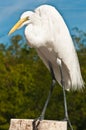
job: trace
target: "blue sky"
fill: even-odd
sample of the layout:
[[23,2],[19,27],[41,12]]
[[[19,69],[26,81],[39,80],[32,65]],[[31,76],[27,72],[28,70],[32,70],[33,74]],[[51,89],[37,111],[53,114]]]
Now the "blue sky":
[[[10,0],[8,1],[4,0],[0,0],[0,43],[5,41],[5,43],[7,39],[9,39],[9,37],[7,35],[7,34],[12,26],[14,25],[19,18],[22,13],[27,10],[33,10],[39,6],[43,4],[49,4],[55,6],[59,11],[62,15],[67,25],[70,30],[70,32],[73,27],[77,27],[82,30],[86,32],[86,0]],[[15,32],[17,33],[22,33],[23,31],[21,30],[19,31]]]

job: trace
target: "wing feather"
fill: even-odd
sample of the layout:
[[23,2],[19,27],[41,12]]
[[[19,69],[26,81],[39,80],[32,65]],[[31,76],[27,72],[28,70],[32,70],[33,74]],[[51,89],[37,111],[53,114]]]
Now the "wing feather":
[[[44,48],[42,47],[38,48],[37,51],[47,67],[48,67],[48,61],[49,59],[52,63],[54,71],[56,78],[60,85],[60,81],[61,81],[59,69],[58,70],[57,58],[60,58],[62,60],[63,64],[62,63],[63,68],[63,72],[65,83],[65,88],[68,89],[74,89],[74,90],[82,88],[84,85],[84,83],[81,74],[78,58],[74,47],[73,42],[68,29],[62,17],[59,13],[55,8],[51,6],[43,5],[36,9],[36,13],[39,13],[40,17],[46,21],[48,22],[44,26],[45,31],[46,29],[50,32],[47,32],[47,37],[45,42],[45,46]],[[49,52],[49,49],[51,49],[51,52]]]

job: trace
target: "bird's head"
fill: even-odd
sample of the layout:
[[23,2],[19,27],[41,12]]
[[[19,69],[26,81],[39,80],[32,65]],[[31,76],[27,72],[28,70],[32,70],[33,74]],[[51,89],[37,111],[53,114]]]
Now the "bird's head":
[[46,30],[48,30],[48,26],[46,26],[45,18],[40,17],[40,13],[36,11],[32,12],[33,11],[27,11],[25,12],[21,15],[20,19],[12,28],[9,32],[8,35],[9,35],[16,31],[16,30],[21,28],[22,26],[26,25],[25,31],[25,35],[28,42],[31,46],[39,47],[40,45],[44,45],[44,43],[45,43],[49,40],[47,40],[49,36],[48,37],[48,32],[50,32]]
[[30,18],[34,13],[30,11],[25,11],[27,12],[24,12],[21,16],[19,20],[12,28],[9,32],[8,35],[12,34],[14,32],[18,29],[24,26],[25,25],[29,24],[30,22]]

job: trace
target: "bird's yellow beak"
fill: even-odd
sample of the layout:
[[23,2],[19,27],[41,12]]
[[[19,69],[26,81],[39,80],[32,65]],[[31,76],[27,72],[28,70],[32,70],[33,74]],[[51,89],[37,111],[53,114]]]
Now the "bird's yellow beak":
[[9,31],[8,35],[12,34],[12,33],[18,29],[24,22],[28,20],[28,17],[26,17],[21,19],[13,26],[13,28]]

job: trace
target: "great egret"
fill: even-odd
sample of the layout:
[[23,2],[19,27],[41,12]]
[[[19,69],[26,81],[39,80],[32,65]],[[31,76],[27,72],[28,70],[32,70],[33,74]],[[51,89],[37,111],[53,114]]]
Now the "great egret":
[[31,11],[27,11],[23,13],[20,19],[14,26],[10,31],[9,34],[13,33],[15,30],[20,28],[25,25],[26,25],[25,31],[25,35],[29,45],[32,47],[34,47],[38,53],[38,54],[43,61],[46,66],[50,71],[52,76],[52,82],[50,92],[41,115],[40,118],[40,120],[44,118],[45,112],[47,106],[56,80],[57,80],[60,85],[62,86],[63,90],[64,100],[65,114],[65,118],[68,122],[70,126],[71,130],[73,130],[72,126],[68,117],[67,106],[65,92],[65,90],[68,90],[73,89],[71,90],[81,89],[84,85],[84,83],[81,75],[80,68],[76,52],[74,47],[73,42],[68,29],[62,17],[58,11],[53,7],[49,5],[41,5],[40,7],[36,8],[37,9],[33,12]]

